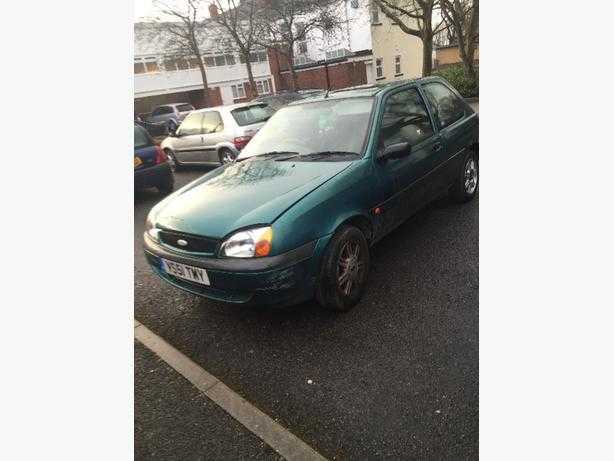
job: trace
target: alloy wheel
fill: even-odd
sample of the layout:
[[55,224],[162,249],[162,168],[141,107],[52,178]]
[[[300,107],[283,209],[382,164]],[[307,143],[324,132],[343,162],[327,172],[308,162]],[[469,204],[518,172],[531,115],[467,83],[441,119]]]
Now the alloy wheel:
[[465,191],[468,195],[472,195],[475,191],[477,187],[478,175],[477,167],[475,159],[471,157],[468,160],[465,166],[464,179],[464,185]]
[[351,240],[344,243],[340,253],[337,270],[337,284],[339,288],[346,296],[350,296],[354,290],[358,288],[363,277],[364,269],[364,261],[359,242]]

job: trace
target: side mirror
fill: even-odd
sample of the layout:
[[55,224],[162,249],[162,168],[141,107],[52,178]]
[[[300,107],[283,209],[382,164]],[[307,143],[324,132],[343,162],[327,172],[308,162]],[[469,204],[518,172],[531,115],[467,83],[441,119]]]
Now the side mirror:
[[173,126],[168,129],[168,133],[170,137],[178,137],[177,132],[177,127]]
[[394,159],[401,158],[407,156],[411,153],[411,147],[409,142],[399,142],[386,146],[382,154],[377,158],[382,162],[386,161],[390,159]]

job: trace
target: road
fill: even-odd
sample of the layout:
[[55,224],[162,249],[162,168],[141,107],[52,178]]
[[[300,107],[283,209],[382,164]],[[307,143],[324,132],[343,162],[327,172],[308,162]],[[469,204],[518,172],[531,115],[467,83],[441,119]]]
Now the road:
[[[153,189],[135,195],[135,317],[225,384],[329,459],[429,458],[478,459],[478,200],[459,206],[446,199],[439,200],[405,223],[373,249],[372,270],[366,295],[356,308],[345,314],[326,312],[312,302],[281,310],[239,308],[195,297],[161,282],[148,267],[142,253],[142,231],[147,212],[160,198]],[[256,458],[276,459],[273,451],[216,408],[206,403],[175,371],[156,361],[139,345],[135,350],[135,443],[137,459],[164,457],[220,459]],[[203,174],[207,169],[177,172],[177,188]]]

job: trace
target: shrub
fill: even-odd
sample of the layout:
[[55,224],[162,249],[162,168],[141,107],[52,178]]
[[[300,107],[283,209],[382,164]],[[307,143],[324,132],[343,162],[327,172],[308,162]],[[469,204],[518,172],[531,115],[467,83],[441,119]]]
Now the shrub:
[[474,97],[479,96],[479,78],[474,81],[470,79],[466,76],[462,65],[458,64],[436,70],[433,74],[444,78],[454,87],[460,92],[463,97]]

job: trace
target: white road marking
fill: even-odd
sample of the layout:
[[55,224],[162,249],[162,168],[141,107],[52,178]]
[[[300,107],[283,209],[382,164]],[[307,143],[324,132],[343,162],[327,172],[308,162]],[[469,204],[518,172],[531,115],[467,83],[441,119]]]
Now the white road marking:
[[325,461],[325,459],[311,447],[233,391],[223,383],[135,319],[135,338],[188,380],[205,395],[250,431],[262,440],[283,457],[288,460],[312,460]]

